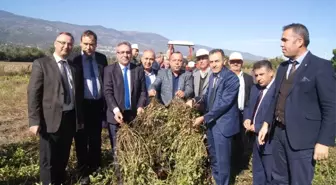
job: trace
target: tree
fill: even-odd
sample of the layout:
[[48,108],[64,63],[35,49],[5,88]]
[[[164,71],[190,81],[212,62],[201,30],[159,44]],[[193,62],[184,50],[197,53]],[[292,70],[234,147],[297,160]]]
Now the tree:
[[334,70],[336,71],[336,49],[333,49],[333,55],[334,55],[331,60]]
[[[72,50],[71,55],[73,55],[73,56],[81,54],[81,47],[78,45],[74,45]],[[47,52],[48,55],[52,55],[54,53],[55,49],[54,45],[53,45],[49,47],[46,52]]]
[[276,57],[268,60],[272,63],[272,67],[275,69],[284,61],[286,60],[281,57]]

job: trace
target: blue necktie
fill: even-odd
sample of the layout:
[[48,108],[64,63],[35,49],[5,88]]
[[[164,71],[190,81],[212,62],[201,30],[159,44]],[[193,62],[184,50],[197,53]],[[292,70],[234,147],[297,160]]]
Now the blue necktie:
[[95,71],[94,73],[93,58],[90,56],[88,56],[89,65],[91,77],[92,84],[93,96],[96,99],[98,96],[98,90],[96,78]]
[[123,81],[124,79],[124,90],[125,94],[124,99],[125,97],[124,101],[125,99],[125,109],[128,110],[130,109],[130,104],[129,89],[128,80],[127,76],[127,72],[128,68],[126,66],[124,69]]

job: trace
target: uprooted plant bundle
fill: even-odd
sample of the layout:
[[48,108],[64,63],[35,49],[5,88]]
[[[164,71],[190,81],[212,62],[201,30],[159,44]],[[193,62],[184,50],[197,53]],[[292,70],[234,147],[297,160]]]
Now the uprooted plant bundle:
[[143,184],[155,185],[153,184],[190,185],[201,185],[210,184],[210,171],[208,161],[206,147],[204,143],[204,130],[195,130],[192,126],[193,122],[198,115],[196,111],[186,106],[182,100],[174,99],[168,108],[162,105],[155,100],[152,100],[151,104],[146,108],[145,112],[129,124],[124,124],[118,132],[117,138],[118,142],[117,147],[118,162],[120,166],[124,183],[128,185]]

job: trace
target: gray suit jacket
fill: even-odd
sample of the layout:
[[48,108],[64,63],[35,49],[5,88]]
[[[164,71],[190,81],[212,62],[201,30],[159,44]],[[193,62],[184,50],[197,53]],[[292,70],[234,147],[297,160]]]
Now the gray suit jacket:
[[[159,71],[155,81],[154,82],[151,86],[150,89],[155,89],[159,94],[158,98],[164,105],[168,106],[173,98],[173,90],[172,71],[169,69],[161,69]],[[182,73],[179,78],[179,81],[178,86],[180,90],[184,91],[185,95],[185,99],[191,98],[194,96],[193,83],[193,77],[191,73],[187,71],[182,71]]]
[[199,94],[200,76],[201,78],[200,71],[201,70],[197,70],[197,71],[193,73],[194,89],[195,98],[196,97],[200,96],[204,94],[205,94],[209,83],[209,78],[211,74],[211,70],[210,69],[205,79],[205,81],[202,88],[203,89],[202,94]]
[[[63,86],[61,80],[61,74],[57,64],[54,57],[45,57],[35,60],[32,66],[32,71],[27,91],[28,105],[28,110],[29,126],[39,125],[41,129],[41,132],[53,133],[57,132],[61,123],[62,117],[64,98],[64,91]],[[83,99],[83,93],[80,89],[79,77],[78,68],[75,64],[70,61],[68,61],[72,73],[74,84],[75,102],[76,117],[77,129],[83,127],[82,111],[81,108],[82,107],[81,103]]]

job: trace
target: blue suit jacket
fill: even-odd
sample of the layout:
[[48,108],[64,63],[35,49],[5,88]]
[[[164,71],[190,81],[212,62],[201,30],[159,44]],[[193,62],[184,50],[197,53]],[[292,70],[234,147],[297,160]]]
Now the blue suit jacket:
[[213,83],[214,77],[212,73],[209,80],[209,85],[207,91],[202,97],[203,102],[205,103],[205,107],[208,111],[207,112],[204,116],[205,121],[209,126],[213,126],[213,129],[219,129],[224,136],[229,137],[239,132],[240,128],[239,123],[239,114],[238,108],[237,99],[239,88],[239,80],[236,74],[231,71],[225,67],[219,73],[219,78],[217,82],[216,89],[215,87],[216,93],[214,103],[212,109],[208,110],[208,104],[211,92],[211,88]]
[[[264,97],[260,103],[259,108],[256,113],[255,118],[255,123],[254,121],[255,127],[255,133],[259,133],[260,130],[266,117],[270,106],[274,100],[273,101],[275,90],[275,83],[273,82],[269,88],[264,96]],[[249,119],[252,121],[253,113],[254,108],[257,102],[258,96],[259,96],[260,88],[258,85],[254,85],[251,90],[250,95],[249,101],[247,106],[244,110],[244,120]],[[271,138],[268,134],[268,138],[265,144],[261,146],[259,145],[257,137],[255,142],[257,143],[259,151],[260,151],[264,154],[271,154],[272,152]]]
[[[331,62],[317,57],[308,52],[306,56],[297,70],[294,79],[293,85],[286,100],[285,111],[285,123],[289,142],[292,148],[298,150],[303,149],[314,148],[315,144],[318,143],[329,146],[333,146],[335,141],[336,107],[336,93],[335,78]],[[271,106],[269,113],[266,118],[266,122],[271,123],[274,118],[274,114],[281,84],[286,74],[289,63],[287,61],[280,64],[275,81],[276,89],[275,100]]]

